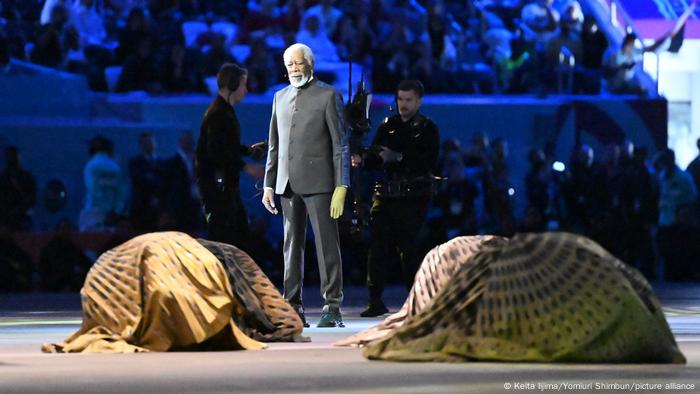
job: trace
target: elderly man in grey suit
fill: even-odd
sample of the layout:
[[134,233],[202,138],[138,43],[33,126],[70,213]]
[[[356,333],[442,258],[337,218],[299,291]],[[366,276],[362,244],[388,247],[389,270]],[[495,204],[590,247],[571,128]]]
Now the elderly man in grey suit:
[[344,327],[340,310],[342,299],[342,267],[336,219],[342,215],[345,197],[349,181],[349,150],[342,98],[335,88],[313,78],[314,56],[309,46],[297,43],[286,49],[283,56],[291,85],[275,93],[270,124],[268,156],[264,183],[263,204],[273,215],[277,213],[273,194],[280,194],[284,222],[284,296],[297,311],[306,327],[302,298],[304,251],[308,215],[313,229],[319,267],[321,292],[324,299],[324,307],[318,327]]

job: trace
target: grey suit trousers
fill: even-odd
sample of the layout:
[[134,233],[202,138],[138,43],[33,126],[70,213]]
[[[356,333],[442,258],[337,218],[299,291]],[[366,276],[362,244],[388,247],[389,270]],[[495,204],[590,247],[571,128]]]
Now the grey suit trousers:
[[286,191],[281,197],[281,203],[284,220],[284,298],[293,304],[303,305],[302,293],[307,220],[307,213],[313,230],[319,268],[320,282],[320,291],[325,303],[324,310],[339,308],[343,298],[342,287],[342,267],[338,236],[338,230],[337,221],[330,217],[330,209],[331,193],[324,193],[305,195],[296,194],[288,187]]

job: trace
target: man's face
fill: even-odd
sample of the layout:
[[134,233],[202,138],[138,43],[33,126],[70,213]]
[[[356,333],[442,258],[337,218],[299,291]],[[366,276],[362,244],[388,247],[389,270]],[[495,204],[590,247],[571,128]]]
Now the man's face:
[[285,60],[285,66],[287,70],[289,80],[291,85],[295,87],[300,87],[306,84],[310,78],[312,73],[312,68],[304,57],[302,51],[294,51],[288,59]]
[[407,120],[411,118],[416,114],[419,109],[422,100],[415,91],[411,90],[407,91],[399,90],[397,93],[397,105],[400,115],[402,119]]
[[247,88],[247,75],[242,76],[238,87],[235,91],[231,92],[231,104],[236,104],[241,102],[244,98],[248,91]]

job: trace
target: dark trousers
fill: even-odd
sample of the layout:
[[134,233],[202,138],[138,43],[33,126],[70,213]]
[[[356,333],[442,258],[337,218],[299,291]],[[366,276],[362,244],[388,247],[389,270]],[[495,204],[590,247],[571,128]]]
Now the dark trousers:
[[248,217],[237,189],[234,193],[220,192],[211,193],[204,197],[205,213],[207,216],[207,227],[208,239],[212,241],[221,242],[236,246],[249,254],[249,230]]
[[283,247],[284,261],[284,298],[294,305],[303,305],[302,293],[303,285],[304,257],[304,248],[306,244],[306,237],[307,223],[310,222],[314,235],[319,271],[321,294],[324,300],[324,310],[339,310],[343,297],[342,266],[337,221],[330,217],[330,209],[331,193],[324,193],[304,195],[296,194],[289,185],[280,199],[284,221],[284,243]]
[[423,198],[383,199],[375,198],[370,213],[370,220],[371,238],[367,269],[367,284],[371,303],[380,301],[386,282],[388,261],[390,261],[392,253],[398,253],[400,258],[403,282],[408,290],[413,286],[414,278],[422,259],[419,246],[419,235],[427,214],[428,200]]

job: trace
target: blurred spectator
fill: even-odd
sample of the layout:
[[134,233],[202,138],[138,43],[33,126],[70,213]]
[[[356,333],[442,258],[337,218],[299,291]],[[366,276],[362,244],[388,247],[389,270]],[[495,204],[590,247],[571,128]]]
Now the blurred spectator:
[[655,164],[660,169],[659,176],[660,187],[659,202],[659,226],[657,239],[660,255],[664,263],[666,279],[677,280],[693,280],[692,273],[697,270],[695,262],[700,258],[697,249],[699,242],[698,236],[697,209],[697,191],[691,176],[676,165],[674,152],[670,149],[666,149],[658,153]]
[[199,93],[206,92],[204,81],[198,62],[199,52],[186,49],[182,43],[175,43],[170,49],[160,67],[161,83],[162,88],[168,92],[177,92],[182,93],[191,92],[195,92]]
[[510,179],[509,172],[507,165],[508,147],[507,141],[501,137],[497,137],[492,144],[490,154],[488,171],[485,178],[484,189],[484,206],[489,219],[492,231],[488,233],[506,236],[512,236],[515,231],[515,221],[513,209],[515,191],[512,180]]
[[604,57],[604,64],[608,90],[617,94],[641,94],[645,92],[644,88],[636,78],[636,65],[642,58],[642,51],[635,48],[635,43],[637,39],[636,35],[630,33],[625,36],[620,48],[609,48]]
[[147,10],[154,23],[154,38],[158,41],[153,43],[166,54],[172,45],[179,44],[184,45],[184,34],[181,27],[182,21],[182,17],[177,8],[177,2],[170,0],[147,0],[148,5]]
[[0,29],[0,73],[10,68],[8,67],[10,60],[10,55],[9,42],[7,38],[3,35]]
[[543,43],[547,41],[552,34],[556,31],[559,23],[560,16],[558,12],[552,8],[553,0],[533,0],[523,7],[521,13],[522,24],[520,26],[523,30],[526,41]]
[[[266,36],[270,36],[274,33],[278,33],[278,30],[281,25],[281,13],[276,0],[260,0],[260,7],[257,9],[249,9],[246,18],[243,20],[241,28],[236,38],[239,43],[246,44],[250,42],[252,33],[260,31]],[[250,8],[253,3],[249,3]]]
[[501,58],[501,62],[498,69],[498,76],[500,87],[505,93],[518,94],[526,93],[534,86],[536,81],[533,68],[532,57],[530,53],[527,49],[527,44],[519,37],[514,37],[510,43],[510,56],[506,58]]
[[305,44],[313,49],[314,54],[317,64],[323,62],[334,62],[339,60],[336,47],[330,39],[324,25],[320,23],[318,16],[314,15],[310,15],[304,19],[302,26],[296,36],[296,41]]
[[652,233],[658,214],[658,193],[655,182],[646,162],[647,154],[646,148],[640,147],[634,147],[632,159],[625,169],[625,185],[623,197],[623,203],[624,221],[626,228],[620,235],[624,251],[621,259],[631,265],[638,267],[648,280],[656,279],[654,243]]
[[95,0],[78,0],[74,3],[70,17],[71,22],[79,34],[81,42],[81,47],[94,46],[102,46],[106,44],[107,38],[107,32],[104,25],[103,16],[98,12]]
[[666,149],[658,153],[657,159],[660,170],[659,176],[660,184],[659,217],[659,226],[671,226],[679,221],[678,210],[685,205],[692,205],[696,203],[697,193],[692,177],[686,172],[680,169],[675,163],[675,153],[670,149]]
[[583,54],[582,65],[588,69],[598,70],[601,68],[604,54],[608,46],[608,40],[605,34],[593,17],[585,17],[581,36],[583,44]]
[[596,213],[599,208],[597,205],[596,191],[600,189],[596,183],[598,179],[597,170],[594,166],[594,151],[589,145],[583,145],[574,150],[570,164],[561,185],[562,195],[564,199],[566,208],[566,223],[564,223],[564,228],[570,231],[581,234],[588,235],[590,228],[590,223],[591,219]]
[[511,47],[511,43],[522,41],[507,29],[501,19],[495,14],[486,11],[482,15],[482,36],[483,54],[485,61],[493,66],[497,73],[499,86],[505,90],[509,90],[514,69],[520,66],[529,56],[525,50],[518,51],[514,57]]
[[69,17],[68,10],[61,5],[55,5],[51,10],[50,15],[50,19],[47,24],[41,26],[31,54],[31,61],[38,64],[55,68],[61,68],[64,64],[65,57],[67,50],[63,44],[65,37],[65,27]]
[[40,287],[42,291],[56,292],[63,291],[79,291],[92,264],[92,260],[86,256],[82,250],[73,239],[74,230],[71,223],[65,219],[60,221],[57,226],[55,234],[48,242],[41,251],[39,261],[39,267]]
[[16,242],[13,238],[12,233],[4,225],[0,224],[0,293],[31,291],[32,287],[33,261],[29,256]]
[[203,52],[202,63],[202,72],[205,77],[215,76],[221,64],[229,62],[237,62],[230,51],[230,47],[226,45],[226,35],[219,33],[212,33],[209,44]]
[[136,7],[130,11],[124,27],[119,33],[119,43],[115,53],[115,61],[120,64],[124,63],[126,59],[133,55],[138,55],[139,44],[147,37],[151,37],[152,31],[148,20],[142,8]]
[[466,168],[458,140],[448,140],[443,143],[441,157],[439,161],[440,175],[447,179],[440,186],[435,201],[435,205],[440,208],[445,228],[445,239],[451,239],[457,236],[477,233],[477,228],[475,214],[475,200],[479,192],[479,187],[472,179],[465,176]]
[[[691,161],[691,163],[687,166],[686,171],[692,176],[696,189],[696,190],[700,190],[700,153]],[[700,138],[696,140],[696,145],[699,151],[700,152]]]
[[[333,0],[320,0],[319,4],[309,7],[303,15],[303,22],[304,22],[314,15],[320,25],[319,29],[330,35],[334,34],[338,22],[341,18],[343,14],[340,10],[334,7],[335,1]],[[316,53],[316,48],[308,43],[299,40],[297,41],[305,43],[314,49],[314,53]]]
[[131,181],[131,206],[130,217],[134,230],[138,233],[144,233],[156,231],[159,218],[163,212],[164,204],[164,183],[163,164],[156,154],[156,141],[151,133],[145,132],[140,134],[139,138],[140,154],[129,159],[129,173]]
[[416,42],[407,53],[409,57],[410,66],[409,69],[409,75],[422,81],[427,89],[431,91],[439,91],[442,87],[442,74],[437,64],[431,56],[431,47],[429,41],[423,41],[421,42]]
[[153,43],[152,39],[148,37],[144,37],[138,44],[137,53],[128,57],[125,62],[116,89],[119,92],[138,91],[136,90],[145,91],[154,94],[161,93],[163,90],[159,77],[163,74],[156,68],[156,58],[153,52]]
[[485,186],[487,182],[488,170],[489,165],[487,156],[487,152],[489,148],[489,138],[485,133],[477,132],[472,137],[469,145],[463,150],[463,159],[465,167],[465,177],[469,182],[477,187],[476,197],[474,200],[474,217],[475,221],[474,232],[467,232],[467,234],[480,234],[488,222],[485,211]]
[[53,10],[57,6],[59,6],[66,10],[70,9],[70,0],[46,0],[43,5],[40,16],[39,21],[41,26],[43,26],[51,23]]
[[27,9],[31,9],[30,5],[20,3],[19,0],[8,0],[0,2],[0,41],[5,41],[0,44],[0,51],[5,51],[0,54],[0,68],[10,60],[3,62],[2,56],[12,57],[23,60],[26,59],[26,44],[31,41],[32,36],[34,33],[34,24],[27,23],[23,18]]
[[287,0],[286,4],[283,9],[282,14],[282,23],[285,31],[297,32],[301,26],[301,22],[305,8],[306,0]]
[[167,179],[167,190],[165,194],[168,210],[175,220],[177,230],[186,232],[190,234],[198,233],[202,228],[203,212],[199,192],[194,175],[195,155],[193,138],[191,132],[185,131],[179,136],[177,153],[166,161],[164,167]]
[[127,19],[133,10],[139,8],[144,4],[144,0],[109,0],[108,5],[117,18],[122,19]]
[[336,30],[332,37],[333,41],[336,45],[338,55],[340,60],[357,62],[365,64],[368,59],[366,58],[371,56],[375,40],[375,35],[368,24],[368,20],[366,15],[359,15],[355,21],[352,17],[345,15],[339,21]]
[[84,177],[86,192],[84,206],[80,213],[79,224],[80,231],[111,231],[121,215],[125,214],[126,202],[126,187],[120,167],[112,157],[113,151],[113,145],[111,141],[101,136],[96,136],[90,141],[89,148],[90,157],[84,169]]
[[426,32],[427,18],[427,11],[417,0],[394,0],[381,2],[389,15],[399,15],[403,18],[410,33],[409,40],[412,42],[420,38]]
[[[576,1],[566,9],[560,20],[558,34],[552,35],[545,44],[545,65],[548,75],[553,76],[550,79],[550,86],[555,87],[557,79],[565,78],[565,74],[570,72],[569,76],[574,76],[574,69],[578,75],[582,73],[580,64],[583,59],[583,44],[581,35],[583,18],[580,7]],[[569,58],[573,58],[573,64],[569,63]],[[570,82],[573,87],[573,80]]]
[[32,221],[31,217],[33,208],[36,203],[36,183],[33,175],[23,168],[20,159],[20,154],[17,146],[10,146],[5,149],[5,167],[0,175],[0,224],[12,231],[27,231],[31,229],[32,225]]
[[410,42],[409,37],[410,33],[405,23],[405,18],[401,15],[392,15],[391,26],[378,34],[378,44],[375,53],[375,58],[373,64],[373,74],[374,90],[378,92],[393,92],[395,88],[401,80],[408,78],[410,65],[407,49]]
[[592,214],[591,227],[589,231],[589,236],[618,258],[622,258],[624,251],[624,244],[619,237],[625,230],[624,200],[625,186],[625,172],[621,160],[621,150],[619,145],[609,144],[605,148],[599,170],[596,174],[596,184],[604,186],[597,188],[595,195],[597,208]]
[[280,62],[275,60],[263,37],[257,37],[251,40],[251,52],[244,65],[248,70],[248,88],[250,92],[259,93],[264,93],[277,82],[274,76],[283,74],[280,72],[275,72],[278,68]]
[[[532,212],[528,211],[530,215],[537,215],[542,222],[546,222],[549,205],[550,195],[549,197],[551,177],[544,152],[540,149],[532,148],[528,154],[528,159],[530,166],[525,178],[525,193],[527,201],[526,206],[528,210],[532,210]],[[536,231],[544,231],[543,227]]]

